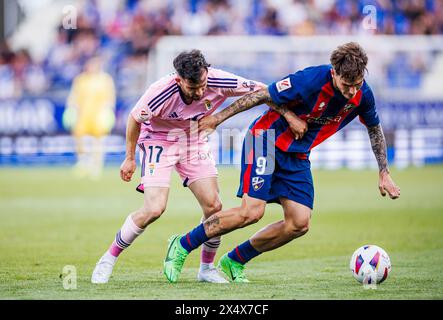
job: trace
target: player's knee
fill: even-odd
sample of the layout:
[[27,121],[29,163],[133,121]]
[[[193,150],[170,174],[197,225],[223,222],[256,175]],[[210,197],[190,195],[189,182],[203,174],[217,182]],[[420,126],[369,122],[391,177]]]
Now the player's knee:
[[149,216],[150,216],[154,219],[158,219],[162,214],[164,212],[165,208],[155,207],[157,208],[151,208],[151,210],[149,210]]
[[309,216],[304,218],[300,218],[296,220],[287,222],[286,225],[287,226],[286,230],[289,235],[296,237],[302,236],[308,232],[310,228],[310,220]]
[[255,223],[257,222],[263,217],[265,209],[265,206],[261,204],[257,204],[252,205],[248,205],[243,207],[242,210],[242,216],[246,225]]
[[263,217],[264,213],[265,212],[258,209],[254,209],[253,211],[249,213],[249,222],[252,223],[256,223]]
[[222,203],[219,199],[215,199],[215,200],[205,207],[205,215],[208,216],[209,216],[216,213],[221,211],[222,209]]
[[144,223],[146,226],[151,223],[158,219],[162,214],[165,210],[165,208],[163,207],[152,207],[146,208],[148,207],[143,207],[140,212],[143,217]]
[[298,232],[302,235],[306,234],[309,231],[310,227],[310,223],[308,218],[304,223],[298,224],[297,223],[297,228]]
[[218,199],[214,205],[214,213],[222,211],[222,202]]

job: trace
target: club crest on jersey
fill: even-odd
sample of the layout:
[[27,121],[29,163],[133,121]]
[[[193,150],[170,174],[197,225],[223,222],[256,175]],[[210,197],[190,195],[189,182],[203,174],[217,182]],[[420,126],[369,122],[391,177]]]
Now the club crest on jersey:
[[281,92],[288,89],[292,87],[290,80],[290,78],[288,77],[276,83],[276,85],[278,92]]
[[260,189],[263,185],[264,183],[264,179],[260,177],[257,176],[252,178],[252,184],[254,191],[256,191]]
[[244,81],[242,84],[242,85],[244,88],[248,88],[251,90],[249,91],[254,91],[254,89],[256,85],[257,84],[253,81],[249,80],[250,81]]
[[208,111],[212,109],[212,105],[210,100],[206,99],[205,99],[204,103],[206,108]]
[[355,107],[355,105],[353,104],[346,104],[344,108],[343,107],[343,112],[346,112]]
[[155,169],[155,165],[154,163],[150,163],[148,166],[148,172],[150,176],[153,176],[154,174]]

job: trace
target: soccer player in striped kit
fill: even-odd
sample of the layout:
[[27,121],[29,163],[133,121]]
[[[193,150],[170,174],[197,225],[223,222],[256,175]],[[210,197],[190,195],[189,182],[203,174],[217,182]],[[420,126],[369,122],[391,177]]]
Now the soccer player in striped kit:
[[[265,86],[264,84],[248,80],[228,72],[210,67],[199,49],[188,52],[182,52],[174,59],[173,64],[176,71],[152,84],[138,101],[128,117],[126,133],[126,157],[120,168],[120,178],[128,183],[136,169],[135,153],[137,144],[140,148],[141,176],[141,183],[137,189],[144,193],[144,205],[128,216],[111,245],[97,263],[91,278],[91,283],[107,283],[111,275],[118,256],[153,222],[161,216],[166,207],[169,192],[171,172],[174,168],[179,174],[185,187],[189,188],[197,199],[203,211],[204,220],[221,210],[222,205],[219,196],[217,180],[217,170],[206,139],[199,138],[197,121],[203,117],[212,114],[228,97],[241,96]],[[218,272],[213,263],[216,251],[220,244],[220,236],[215,236],[203,243],[201,257],[201,264],[197,278],[201,281],[217,283],[227,282]]]
[[242,206],[219,212],[215,214],[185,235],[171,237],[164,265],[164,273],[170,282],[177,281],[187,255],[210,238],[221,235],[259,221],[265,212],[266,203],[276,202],[282,205],[284,219],[264,227],[249,239],[220,258],[219,267],[232,282],[248,282],[244,272],[245,264],[260,254],[277,248],[308,232],[314,200],[314,189],[310,166],[309,155],[312,149],[345,126],[357,116],[367,128],[372,148],[379,166],[379,190],[382,196],[388,195],[393,199],[400,197],[400,189],[392,180],[388,169],[385,140],[376,109],[372,91],[364,79],[368,59],[364,50],[357,43],[351,42],[337,48],[330,57],[331,64],[310,67],[292,74],[264,88],[251,93],[239,99],[219,113],[202,119],[199,124],[199,129],[207,131],[215,130],[216,126],[235,114],[264,103],[274,106],[252,123],[244,140],[240,184],[237,196],[242,197]]

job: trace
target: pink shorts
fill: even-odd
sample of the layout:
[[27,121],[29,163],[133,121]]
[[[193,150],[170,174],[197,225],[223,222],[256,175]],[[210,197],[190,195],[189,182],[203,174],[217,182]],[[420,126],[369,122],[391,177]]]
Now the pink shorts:
[[183,143],[155,140],[150,140],[139,144],[140,152],[141,174],[141,182],[144,187],[170,187],[171,174],[174,167],[180,176],[185,187],[200,179],[211,177],[217,177],[218,174],[215,162],[211,153],[209,144],[205,142],[195,143],[190,146]]

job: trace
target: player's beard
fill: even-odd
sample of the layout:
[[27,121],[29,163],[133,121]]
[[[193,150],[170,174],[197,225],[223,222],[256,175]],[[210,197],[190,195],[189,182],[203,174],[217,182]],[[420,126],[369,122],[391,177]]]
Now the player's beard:
[[183,91],[183,95],[187,103],[192,103],[193,101],[197,101],[202,99],[203,95],[201,96],[197,96],[193,94],[188,94],[184,92]]

